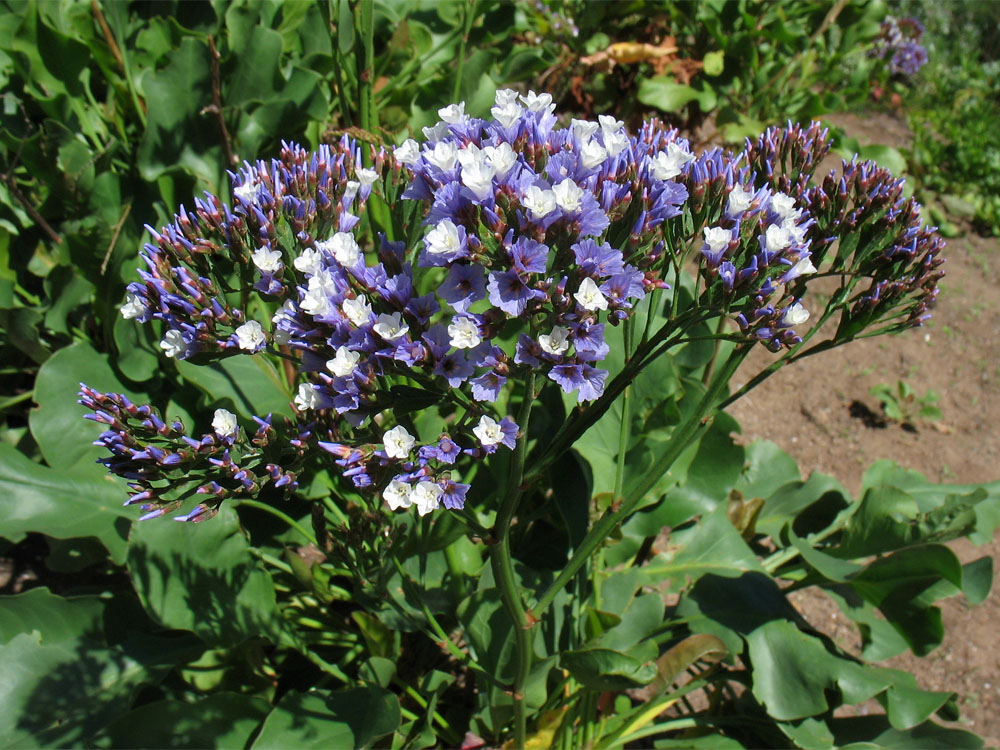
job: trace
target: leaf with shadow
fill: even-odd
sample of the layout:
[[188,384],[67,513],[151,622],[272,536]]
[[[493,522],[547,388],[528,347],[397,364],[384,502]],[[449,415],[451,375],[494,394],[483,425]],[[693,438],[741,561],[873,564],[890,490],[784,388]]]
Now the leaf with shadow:
[[179,523],[161,519],[135,524],[128,543],[127,566],[135,588],[146,609],[163,625],[176,629],[193,631],[210,646],[225,647],[234,646],[250,638],[263,637],[275,643],[293,644],[292,634],[277,605],[273,581],[253,555],[234,511],[224,505],[217,517],[200,524]]

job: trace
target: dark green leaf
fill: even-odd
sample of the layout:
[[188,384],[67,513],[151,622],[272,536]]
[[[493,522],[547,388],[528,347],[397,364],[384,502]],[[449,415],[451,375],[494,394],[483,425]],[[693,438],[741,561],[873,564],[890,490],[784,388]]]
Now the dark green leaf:
[[253,696],[227,692],[219,692],[192,703],[164,700],[146,704],[117,719],[107,726],[94,741],[95,747],[220,748],[244,748],[270,708],[265,700]]
[[30,633],[36,630],[40,635],[40,642],[44,645],[56,644],[87,636],[101,640],[100,635],[103,631],[104,602],[97,596],[83,596],[64,598],[51,593],[46,587],[39,587],[19,595],[3,597],[3,605],[0,609],[0,644],[7,643],[19,633]]
[[308,693],[289,692],[267,717],[259,735],[251,746],[256,749],[317,748],[364,748],[397,729],[401,719],[399,701],[393,693],[374,686],[369,686],[339,692],[315,691]]

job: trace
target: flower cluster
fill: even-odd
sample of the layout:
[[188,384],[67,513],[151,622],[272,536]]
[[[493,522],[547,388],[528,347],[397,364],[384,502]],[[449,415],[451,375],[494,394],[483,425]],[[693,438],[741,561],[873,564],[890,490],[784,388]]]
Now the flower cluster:
[[[901,258],[926,257],[932,233],[909,232],[915,218],[880,170],[853,164],[844,175],[853,204],[808,181],[827,145],[818,127],[773,130],[738,154],[716,149],[696,156],[677,132],[650,121],[633,137],[611,116],[559,125],[550,95],[498,91],[489,119],[471,117],[460,103],[439,110],[440,122],[393,150],[363,149],[347,137],[313,152],[285,143],[278,159],[249,165],[232,174],[234,206],[208,194],[151,237],[140,282],[130,285],[122,315],[144,322],[161,321],[166,356],[207,361],[236,354],[284,357],[296,420],[277,426],[262,418],[252,439],[235,429],[232,414],[218,412],[213,432],[196,439],[117,395],[80,391],[95,420],[110,426],[99,442],[110,450],[109,469],[134,481],[132,502],[143,504],[149,517],[171,509],[186,496],[166,490],[178,471],[199,484],[194,492],[213,497],[194,517],[205,517],[225,495],[291,488],[305,456],[325,456],[359,492],[380,495],[391,510],[413,507],[421,514],[465,506],[471,463],[524,439],[509,412],[513,403],[534,397],[522,384],[550,381],[583,404],[603,395],[610,372],[601,366],[610,351],[608,333],[694,266],[704,287],[691,302],[699,320],[726,315],[739,326],[732,336],[776,350],[795,345],[809,314],[801,303],[807,279],[817,273],[837,233],[856,227],[903,228],[881,265],[869,257],[863,270],[874,284],[855,304],[877,317],[937,278],[933,258],[924,275],[899,273]],[[410,418],[425,408],[438,413],[434,421]]]
[[130,496],[125,505],[139,505],[144,512],[140,520],[155,518],[179,509],[190,495],[196,495],[205,498],[186,514],[173,517],[179,521],[203,521],[215,515],[219,505],[225,498],[255,496],[263,489],[278,490],[279,494],[292,493],[298,486],[295,474],[286,468],[297,457],[274,446],[276,435],[270,415],[266,419],[254,418],[257,426],[252,436],[244,433],[235,415],[224,408],[215,410],[211,432],[197,437],[189,436],[179,419],[166,423],[154,407],[134,404],[123,394],[101,393],[81,383],[78,402],[92,410],[86,417],[106,427],[95,444],[107,449],[111,455],[100,460],[112,473],[129,480]]
[[889,58],[890,73],[910,77],[916,74],[928,59],[927,50],[919,43],[925,30],[923,25],[916,19],[911,17],[899,19],[889,16],[882,23],[879,35],[871,52],[872,56],[881,59]]
[[748,142],[745,153],[749,167],[767,175],[769,185],[788,191],[815,222],[807,233],[812,245],[812,263],[828,274],[840,277],[843,286],[832,297],[839,298],[842,291],[850,304],[843,313],[840,333],[848,337],[880,321],[889,325],[878,332],[901,330],[925,322],[938,294],[938,283],[943,276],[943,240],[934,228],[921,224],[920,207],[913,198],[904,198],[903,181],[871,161],[844,161],[839,172],[833,170],[814,185],[810,179],[819,161],[829,150],[828,133],[815,123],[808,129],[790,125],[786,129],[770,128],[755,142]]

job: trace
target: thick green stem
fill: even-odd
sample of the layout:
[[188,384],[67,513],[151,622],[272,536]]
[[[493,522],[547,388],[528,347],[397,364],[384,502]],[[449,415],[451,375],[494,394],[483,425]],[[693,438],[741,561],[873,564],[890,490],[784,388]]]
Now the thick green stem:
[[677,427],[671,437],[670,444],[655,470],[646,473],[622,500],[618,507],[612,506],[594,525],[582,541],[567,564],[549,587],[528,611],[528,616],[535,621],[551,603],[559,592],[586,562],[590,556],[606,539],[635,509],[660,478],[701,431],[707,428],[710,423],[709,414],[715,410],[720,397],[733,374],[748,352],[749,345],[735,348],[698,405],[683,423]]
[[515,722],[515,747],[524,748],[526,740],[526,709],[524,701],[524,688],[531,668],[532,656],[528,621],[514,573],[509,540],[509,528],[523,493],[524,467],[528,441],[528,427],[530,411],[534,396],[534,371],[527,376],[523,399],[518,415],[518,425],[521,432],[513,453],[506,490],[494,527],[492,535],[494,542],[490,549],[490,560],[495,581],[505,608],[511,621],[515,639],[516,671],[514,681],[511,687]]

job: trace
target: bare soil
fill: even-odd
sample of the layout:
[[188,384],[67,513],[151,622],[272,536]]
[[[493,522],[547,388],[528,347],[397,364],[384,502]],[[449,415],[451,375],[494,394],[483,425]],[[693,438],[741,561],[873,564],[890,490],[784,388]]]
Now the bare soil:
[[[876,459],[887,458],[944,483],[973,483],[1000,480],[1000,298],[998,294],[1000,243],[996,238],[983,238],[968,230],[965,236],[948,241],[946,275],[933,317],[924,327],[896,336],[859,341],[784,368],[729,409],[744,430],[741,440],[769,439],[796,458],[805,477],[816,470],[836,477],[855,494],[859,491],[864,470]],[[986,602],[971,608],[961,595],[941,603],[947,639],[927,657],[919,658],[907,653],[884,664],[913,672],[924,689],[956,691],[963,716],[958,724],[982,735],[990,746],[1000,746],[1000,651],[996,646],[1000,608],[1000,595],[996,587]],[[903,379],[921,396],[933,390],[940,398],[941,421],[902,425],[883,419],[881,404],[868,390],[879,383],[894,384]],[[906,148],[910,135],[905,122],[888,114],[840,115],[828,119],[861,141]],[[808,620],[855,654],[861,640],[853,624],[819,591],[798,600]],[[951,545],[963,564],[986,555],[993,557],[995,577],[1000,540],[977,548],[964,539]],[[761,349],[747,365],[747,378],[765,364],[770,354]],[[742,381],[738,372],[733,385]]]

